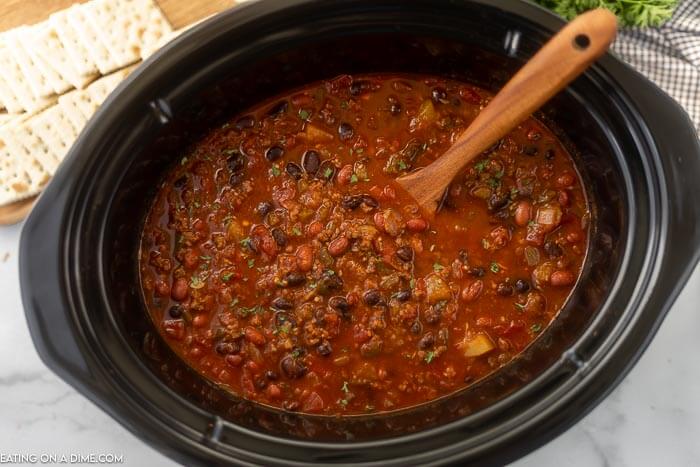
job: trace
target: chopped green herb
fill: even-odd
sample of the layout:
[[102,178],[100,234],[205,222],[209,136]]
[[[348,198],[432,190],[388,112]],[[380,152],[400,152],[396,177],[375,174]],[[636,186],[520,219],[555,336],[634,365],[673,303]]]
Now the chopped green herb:
[[209,261],[213,258],[211,256],[205,255],[201,255],[200,258],[201,259],[205,261]]
[[338,401],[340,404],[344,406],[344,407],[348,405],[348,400],[344,399],[342,399]]
[[541,324],[537,323],[534,323],[530,328],[530,330],[534,333],[538,333],[540,332],[542,328]]
[[500,185],[500,180],[492,177],[488,180],[489,186],[493,189],[497,189]]
[[341,390],[346,393],[350,392],[349,391],[348,382],[346,381],[344,381],[343,386],[342,384]]
[[231,272],[226,272],[221,275],[221,280],[225,282],[228,282],[231,278],[233,275],[233,273]]
[[310,116],[310,112],[304,109],[300,109],[298,113],[299,117],[303,120],[307,122]]
[[398,166],[399,170],[406,170],[408,167],[406,163],[402,160],[399,160],[398,162]]
[[247,317],[254,314],[259,314],[263,312],[263,307],[260,305],[256,305],[252,307],[241,307],[237,309],[237,313],[242,317]]
[[253,268],[255,263],[255,259],[251,258],[247,260],[247,263],[248,267],[252,269]]
[[502,169],[494,175],[496,179],[500,179],[499,180],[504,176],[504,170]]
[[332,176],[333,172],[333,171],[330,167],[326,167],[323,174],[324,178],[328,179]]
[[409,286],[411,289],[415,289],[416,282],[415,278],[411,278],[409,282]]
[[426,352],[424,359],[427,364],[431,363],[435,357],[435,352],[433,351],[430,351]]
[[442,270],[446,268],[445,267],[439,263],[437,262],[436,261],[433,265],[433,270],[437,272]]
[[493,261],[490,265],[490,269],[493,273],[497,273],[500,271],[500,267],[498,263],[494,262]]
[[510,191],[510,197],[511,199],[515,199],[519,194],[519,190],[517,188],[513,187]]
[[530,220],[527,225],[529,226],[527,227],[534,227],[536,224],[536,222],[532,220]]
[[353,173],[350,178],[350,183],[353,184],[358,183],[359,180],[357,175],[354,173]]
[[201,276],[192,276],[190,283],[190,288],[195,289],[200,289],[204,287],[205,285],[203,278],[199,277]]
[[358,148],[355,150],[357,154],[362,154],[364,152],[364,148]]
[[525,304],[517,303],[517,302],[513,305],[521,311],[523,311],[525,308]]
[[348,109],[349,107],[349,105],[347,101],[341,101],[340,105],[342,109]]
[[474,167],[477,171],[479,173],[483,172],[485,170],[488,160],[482,160],[475,164]]
[[248,236],[240,241],[240,245],[245,248],[252,250],[252,242],[250,238]]
[[302,353],[302,350],[298,348],[297,348],[293,350],[291,354],[294,359],[301,357]]
[[297,236],[301,236],[302,234],[302,232],[300,228],[296,226],[292,228],[292,231],[293,235]]
[[280,169],[277,165],[273,165],[271,169],[271,171],[272,175],[276,177],[280,175],[282,173]]

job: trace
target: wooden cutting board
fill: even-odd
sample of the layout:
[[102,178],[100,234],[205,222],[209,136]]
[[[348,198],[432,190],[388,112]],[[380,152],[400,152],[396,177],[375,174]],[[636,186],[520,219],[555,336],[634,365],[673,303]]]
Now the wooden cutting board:
[[[86,0],[0,0],[0,32],[17,26],[33,24],[44,20],[53,12],[70,7],[73,3],[81,3]],[[235,5],[235,0],[155,0],[173,27],[177,29]],[[19,222],[27,216],[33,205],[35,197],[0,207],[0,225],[9,225]]]

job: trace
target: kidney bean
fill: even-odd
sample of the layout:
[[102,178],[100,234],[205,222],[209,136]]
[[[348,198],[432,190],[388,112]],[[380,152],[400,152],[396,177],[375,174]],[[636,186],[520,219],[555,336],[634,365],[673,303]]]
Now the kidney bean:
[[522,279],[518,279],[515,283],[515,288],[516,292],[521,293],[525,293],[530,290],[530,285],[528,281]]
[[267,386],[266,392],[267,396],[271,399],[279,399],[281,396],[281,391],[279,387],[275,384],[271,384]]
[[289,272],[285,277],[285,281],[288,286],[294,287],[302,284],[306,281],[306,277],[302,274],[294,272]]
[[155,291],[158,295],[162,296],[166,296],[170,295],[170,287],[167,282],[162,279],[157,279],[155,282]]
[[482,292],[483,288],[483,281],[479,280],[475,280],[470,284],[463,289],[461,293],[461,298],[466,302],[472,302],[476,300]]
[[349,241],[345,236],[340,236],[329,243],[328,247],[328,251],[330,255],[335,256],[339,256],[346,252],[349,246]]
[[300,271],[304,272],[308,272],[312,269],[314,257],[313,249],[310,245],[306,244],[299,247],[296,252],[296,259],[297,265]]
[[291,310],[294,306],[292,302],[283,297],[277,297],[271,303],[272,307],[281,310]]
[[418,233],[422,232],[426,230],[428,226],[427,222],[421,218],[415,218],[409,219],[406,223],[406,228],[411,232]]
[[285,170],[288,175],[297,180],[301,179],[303,172],[300,166],[297,164],[293,162],[288,162],[285,167]]
[[243,358],[239,355],[234,355],[228,354],[225,358],[226,363],[233,367],[240,367],[243,361]]
[[353,165],[347,164],[342,167],[338,173],[337,180],[339,184],[344,186],[349,184],[351,180],[353,173]]
[[413,249],[409,246],[404,245],[404,246],[399,247],[396,251],[396,255],[401,261],[406,262],[410,262],[412,261],[414,257],[414,253]]
[[246,327],[244,333],[246,340],[256,345],[260,346],[265,344],[266,340],[262,333],[254,328],[250,327]]
[[515,210],[514,217],[515,222],[517,226],[523,227],[527,225],[531,218],[532,212],[532,206],[529,201],[523,200],[518,203]]
[[171,291],[171,299],[178,301],[182,301],[186,299],[189,293],[189,286],[187,280],[184,278],[179,278],[174,281]]
[[307,228],[307,234],[313,237],[317,236],[323,229],[323,225],[322,223],[318,221],[313,221]]
[[563,172],[556,180],[556,185],[562,188],[564,188],[569,187],[573,185],[575,181],[575,177],[569,172]]
[[271,232],[271,234],[275,241],[278,246],[282,247],[286,245],[288,240],[286,234],[282,229],[278,228],[273,228]]
[[573,273],[567,270],[563,270],[559,271],[556,271],[551,274],[550,279],[550,284],[553,286],[567,286],[572,285],[575,281],[575,277]]
[[384,231],[385,231],[385,221],[384,214],[381,212],[376,212],[373,217],[373,221],[375,225],[379,230]]

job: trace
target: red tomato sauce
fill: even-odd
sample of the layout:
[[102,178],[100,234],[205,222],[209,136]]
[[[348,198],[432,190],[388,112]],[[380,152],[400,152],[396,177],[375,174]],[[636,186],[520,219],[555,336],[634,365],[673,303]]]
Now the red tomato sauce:
[[354,414],[387,411],[413,406],[459,390],[507,364],[547,327],[565,303],[580,273],[587,246],[589,209],[573,160],[556,136],[534,117],[527,120],[482,155],[452,182],[437,217],[425,219],[412,199],[395,185],[394,178],[438,159],[492,97],[487,91],[465,83],[427,76],[375,74],[337,77],[269,100],[213,130],[187,152],[166,177],[155,198],[144,227],[140,255],[141,284],[148,311],[164,339],[182,359],[206,377],[244,398],[292,411],[325,414]]

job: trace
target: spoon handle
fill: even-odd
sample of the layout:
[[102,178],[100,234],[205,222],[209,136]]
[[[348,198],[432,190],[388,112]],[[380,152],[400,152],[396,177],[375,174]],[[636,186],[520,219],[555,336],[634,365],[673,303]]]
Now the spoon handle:
[[[606,51],[616,35],[617,20],[614,14],[602,7],[582,14],[569,23],[548,42],[518,71],[441,157],[423,169],[398,179],[399,183],[408,189],[413,184],[417,183],[424,186],[428,192],[414,196],[419,202],[429,199],[437,201],[454,176],[472,160],[528,117],[587,68],[594,61]],[[414,195],[422,188],[415,185],[409,189]],[[434,212],[436,206],[423,206]]]

